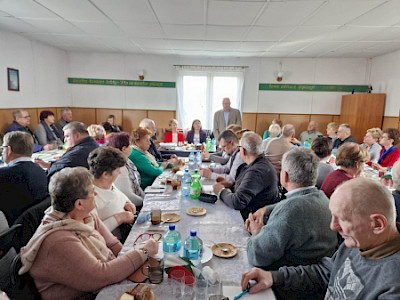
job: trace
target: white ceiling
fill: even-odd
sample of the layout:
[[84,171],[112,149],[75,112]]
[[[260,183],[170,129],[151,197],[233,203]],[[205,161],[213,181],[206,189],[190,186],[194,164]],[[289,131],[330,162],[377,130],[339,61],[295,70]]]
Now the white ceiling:
[[210,56],[310,57],[373,57],[400,49],[400,0],[235,0],[0,0],[0,30],[10,31],[54,46],[64,50],[81,51]]

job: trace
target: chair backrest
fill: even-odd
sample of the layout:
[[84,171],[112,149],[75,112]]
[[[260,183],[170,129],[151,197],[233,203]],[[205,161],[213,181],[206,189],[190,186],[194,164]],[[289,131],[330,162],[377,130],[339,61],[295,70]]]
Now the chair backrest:
[[19,252],[21,248],[27,244],[33,235],[40,224],[43,218],[45,210],[51,205],[51,200],[49,196],[46,199],[28,209],[17,218],[14,224],[22,224],[21,230],[18,231],[17,236],[13,244],[14,248]]
[[41,299],[40,294],[35,285],[33,278],[27,273],[19,276],[18,272],[22,266],[21,256],[19,252],[15,257],[11,264],[10,268],[11,282],[11,287],[7,289],[7,293],[10,299],[23,300],[34,300]]
[[0,259],[2,256],[2,254],[6,254],[10,249],[12,247],[14,238],[17,233],[18,229],[23,226],[20,224],[14,224],[12,227],[4,230],[0,230]]

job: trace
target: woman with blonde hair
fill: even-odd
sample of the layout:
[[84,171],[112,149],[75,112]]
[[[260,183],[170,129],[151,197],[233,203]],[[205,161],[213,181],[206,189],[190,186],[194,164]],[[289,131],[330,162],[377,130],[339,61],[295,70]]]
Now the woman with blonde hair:
[[368,151],[370,155],[370,160],[375,163],[378,161],[382,147],[379,145],[379,141],[382,136],[382,130],[379,128],[372,128],[367,130],[366,134],[363,141],[364,142],[361,146],[366,148]]
[[[271,123],[271,125],[276,124],[280,126],[282,128],[283,123],[282,122],[280,119],[274,119]],[[266,130],[263,135],[263,140],[267,139],[270,136],[269,131],[270,130]],[[279,133],[278,138],[280,135]]]
[[185,138],[183,133],[177,130],[178,122],[176,119],[171,119],[169,122],[169,126],[171,131],[167,132],[165,136],[164,141],[166,143],[173,143],[178,144],[179,142],[184,143]]
[[129,159],[133,162],[140,174],[141,178],[141,188],[144,190],[146,187],[151,185],[157,176],[161,175],[164,170],[168,167],[170,163],[175,166],[179,165],[180,161],[176,158],[172,158],[167,161],[161,162],[157,162],[154,156],[149,153],[148,150],[150,146],[150,139],[152,135],[151,131],[145,128],[137,127],[132,131],[131,136],[132,148],[132,152],[129,156]]
[[344,144],[337,150],[336,157],[336,165],[340,168],[327,175],[322,185],[321,189],[326,195],[329,198],[335,190],[337,186],[343,182],[354,178],[360,176],[361,172],[363,171],[364,163],[368,162],[370,158],[368,151],[363,147],[355,143],[349,142]]
[[267,147],[267,146],[271,139],[278,137],[281,133],[281,127],[277,124],[271,124],[268,131],[270,136],[263,140],[262,147],[262,152],[263,150],[264,154]]
[[331,122],[327,124],[327,129],[326,129],[328,137],[332,140],[332,143],[334,143],[337,138],[337,135],[336,135],[339,128],[339,125],[335,122]]
[[105,138],[105,131],[102,125],[92,124],[87,129],[89,134],[99,145],[100,146],[106,146],[107,144],[107,142]]

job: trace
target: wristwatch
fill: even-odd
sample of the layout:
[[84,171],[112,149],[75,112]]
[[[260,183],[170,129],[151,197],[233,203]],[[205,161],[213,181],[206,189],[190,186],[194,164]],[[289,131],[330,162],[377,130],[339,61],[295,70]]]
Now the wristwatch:
[[138,250],[142,250],[143,252],[146,256],[146,261],[148,261],[150,257],[149,251],[145,248],[141,248]]

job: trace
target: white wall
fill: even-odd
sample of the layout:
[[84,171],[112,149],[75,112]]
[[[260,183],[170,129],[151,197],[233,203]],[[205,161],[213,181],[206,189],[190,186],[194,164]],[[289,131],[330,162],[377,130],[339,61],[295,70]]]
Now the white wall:
[[[285,59],[257,58],[205,58],[166,56],[107,54],[97,54],[70,52],[69,56],[70,66],[70,77],[100,78],[137,80],[137,71],[143,69],[147,72],[145,80],[154,81],[177,81],[173,64],[247,66],[245,77],[243,112],[326,114],[340,114],[340,106],[342,93],[330,92],[300,92],[258,91],[258,84],[276,82],[276,72],[279,68],[279,61],[283,62],[284,80],[280,83],[325,84],[367,84],[367,59],[305,59],[301,58]],[[176,110],[176,90],[165,88],[92,86],[84,85],[72,85],[72,92],[73,106],[77,106],[144,109],[143,108]]]
[[[374,59],[371,64],[367,59],[348,59],[270,58],[209,58],[126,54],[112,53],[66,52],[15,34],[0,31],[0,71],[0,108],[15,107],[68,106],[142,109],[176,110],[176,89],[168,88],[128,87],[92,85],[71,85],[67,83],[67,77],[99,78],[137,80],[137,71],[142,69],[146,71],[145,81],[176,81],[175,64],[205,65],[248,66],[246,70],[242,112],[325,114],[340,114],[341,93],[331,92],[302,92],[258,91],[258,83],[275,83],[280,61],[284,72],[283,83],[314,84],[368,84],[370,67],[372,71],[371,79],[374,87],[374,92],[388,92],[388,102],[385,115],[397,115],[399,106],[395,99],[400,91],[400,84],[395,85],[400,79],[400,69],[395,61],[399,61],[400,52]],[[7,67],[20,69],[20,92],[7,91]]]
[[400,108],[400,51],[396,51],[396,52],[374,58],[372,59],[371,70],[371,84],[373,88],[373,93],[386,93],[385,111],[384,116],[393,116],[398,117]]
[[[0,31],[0,108],[59,106],[68,106],[71,104],[67,81],[68,65],[68,58],[66,52],[39,42],[33,41],[18,35],[2,31]],[[8,91],[7,78],[7,68],[19,69],[20,88],[20,92],[12,91]]]

